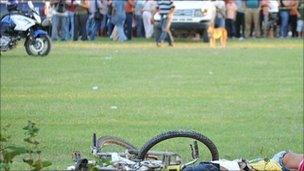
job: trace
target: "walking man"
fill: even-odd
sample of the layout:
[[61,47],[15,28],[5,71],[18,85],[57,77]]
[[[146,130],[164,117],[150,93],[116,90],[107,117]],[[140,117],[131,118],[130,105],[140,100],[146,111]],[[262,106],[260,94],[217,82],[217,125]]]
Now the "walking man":
[[[125,1],[119,0],[113,0],[112,5],[113,9],[112,10],[111,21],[115,26],[117,28],[113,30],[116,30],[118,36],[118,40],[121,42],[123,42],[127,40],[127,38],[124,32],[124,24],[126,19],[125,6]],[[112,34],[113,36],[113,33]]]
[[152,16],[152,22],[154,20],[154,16],[156,12],[160,12],[159,13],[161,17],[160,24],[161,33],[158,39],[156,39],[156,43],[159,48],[165,40],[167,40],[169,44],[169,46],[174,46],[174,42],[172,34],[170,30],[171,25],[175,8],[173,0],[159,0],[158,2],[157,0],[157,5],[156,10]]

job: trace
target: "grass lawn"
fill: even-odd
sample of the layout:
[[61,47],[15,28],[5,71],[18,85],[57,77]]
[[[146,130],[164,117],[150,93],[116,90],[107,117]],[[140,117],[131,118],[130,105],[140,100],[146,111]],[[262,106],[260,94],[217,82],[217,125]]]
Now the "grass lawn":
[[[49,56],[44,58],[36,57],[28,57],[22,45],[12,51],[1,54],[1,124],[10,123],[13,143],[21,145],[24,134],[22,129],[30,119],[40,127],[39,138],[45,147],[43,151],[44,157],[53,162],[51,169],[63,169],[72,164],[71,155],[72,151],[79,150],[86,156],[90,157],[91,136],[94,131],[99,135],[111,135],[123,137],[140,147],[149,139],[162,132],[175,129],[189,129],[199,131],[214,141],[218,148],[221,158],[233,159],[242,157],[252,159],[259,157],[270,157],[278,151],[288,149],[303,153],[303,42],[299,40],[271,40],[261,39],[229,42],[227,49],[210,49],[208,44],[182,41],[177,43],[175,48],[166,47],[158,49],[152,41],[138,40],[125,43],[111,42],[104,38],[94,42],[56,42]],[[16,164],[14,169],[27,169],[21,162]],[[177,142],[175,146],[180,147]]]

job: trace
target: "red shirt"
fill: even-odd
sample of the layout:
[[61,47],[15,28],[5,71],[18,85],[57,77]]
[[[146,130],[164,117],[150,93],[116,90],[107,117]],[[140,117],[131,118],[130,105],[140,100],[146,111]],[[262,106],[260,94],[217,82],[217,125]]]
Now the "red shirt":
[[125,11],[126,13],[130,13],[134,12],[134,7],[135,5],[134,0],[128,0],[125,6]]
[[71,0],[72,5],[68,5],[67,8],[68,11],[75,12],[76,9],[76,5],[74,3],[75,0]]

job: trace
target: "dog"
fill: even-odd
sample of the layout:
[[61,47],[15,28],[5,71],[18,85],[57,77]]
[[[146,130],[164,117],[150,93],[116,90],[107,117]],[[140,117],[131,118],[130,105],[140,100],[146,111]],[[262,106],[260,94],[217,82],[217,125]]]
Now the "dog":
[[210,47],[215,48],[216,46],[216,40],[219,39],[220,39],[221,44],[222,48],[225,48],[227,44],[228,37],[227,30],[224,28],[214,28],[213,26],[209,26],[207,31],[209,35],[210,43]]

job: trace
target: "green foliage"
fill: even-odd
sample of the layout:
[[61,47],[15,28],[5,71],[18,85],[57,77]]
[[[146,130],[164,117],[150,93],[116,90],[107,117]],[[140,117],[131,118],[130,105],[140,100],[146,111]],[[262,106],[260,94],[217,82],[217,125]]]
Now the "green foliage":
[[96,162],[90,163],[89,162],[88,167],[90,171],[96,171],[100,170],[99,167],[105,167],[110,165],[111,163],[111,161],[109,160],[97,157],[93,157],[96,159],[94,161]]
[[96,165],[103,166],[105,167],[111,165],[111,160],[110,159],[106,159],[98,157],[95,157],[96,163]]
[[28,121],[28,125],[25,127],[24,128],[26,137],[24,138],[24,142],[27,143],[28,148],[27,149],[27,157],[22,160],[29,165],[31,170],[36,171],[42,170],[42,169],[51,165],[53,164],[49,161],[45,161],[41,159],[41,152],[42,152],[39,146],[40,143],[39,142],[36,138],[36,137],[38,134],[39,130],[36,126],[36,124],[30,121]]
[[24,162],[31,166],[32,169],[30,170],[37,171],[42,170],[42,169],[51,165],[53,164],[49,161],[43,161],[39,159],[35,161],[32,159],[23,159]]
[[[105,167],[111,165],[111,160],[109,159],[102,158],[95,156],[94,155],[94,159],[89,161],[93,161],[94,162],[89,162],[87,165],[88,169],[91,171],[96,171],[100,170],[100,167]],[[76,165],[79,163],[77,162],[81,162],[81,155],[79,151],[75,151],[73,154],[73,160],[77,163]]]
[[96,164],[88,164],[88,169],[91,171],[98,171],[99,169],[98,170],[98,165]]
[[41,151],[39,146],[39,143],[36,137],[38,134],[39,129],[36,126],[34,122],[28,121],[28,125],[27,126],[23,128],[26,132],[25,131],[26,138],[25,136],[24,141],[27,145],[27,147],[12,145],[11,140],[10,142],[11,136],[8,132],[8,127],[9,129],[10,125],[7,125],[3,127],[1,127],[0,138],[0,170],[2,170],[9,171],[13,162],[15,157],[26,154],[28,156],[22,160],[28,164],[33,171],[37,171],[41,170],[46,167],[50,166],[52,163],[48,161],[43,161],[41,158]]
[[13,145],[10,144],[10,141],[11,137],[8,133],[7,130],[10,126],[11,125],[7,125],[3,127],[1,127],[0,138],[0,170],[6,170],[6,171],[10,170],[10,167],[13,162],[13,159],[17,156],[26,153],[27,151],[25,147],[21,147]]

